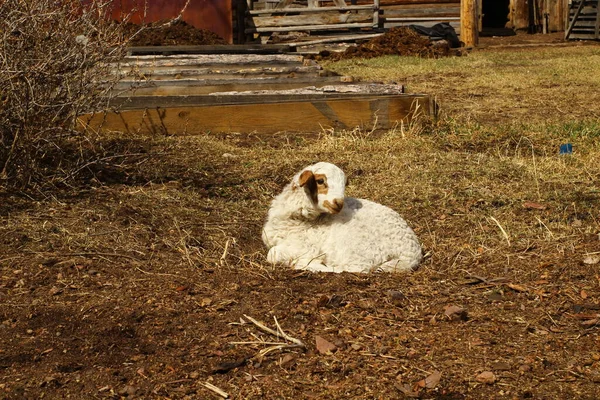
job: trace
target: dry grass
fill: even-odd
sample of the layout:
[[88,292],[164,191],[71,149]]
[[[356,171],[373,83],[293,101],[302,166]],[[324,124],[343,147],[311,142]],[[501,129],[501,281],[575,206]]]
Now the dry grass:
[[[4,335],[0,337],[0,364],[12,378],[0,380],[6,393],[54,397],[113,397],[128,384],[143,398],[207,397],[203,382],[208,381],[237,398],[403,398],[411,385],[438,370],[443,378],[434,389],[418,389],[423,398],[463,399],[468,398],[595,398],[600,377],[599,334],[595,317],[600,297],[598,265],[585,258],[600,253],[599,121],[589,103],[580,103],[584,74],[557,80],[552,102],[540,102],[540,87],[532,84],[582,64],[599,55],[597,47],[540,50],[538,55],[480,52],[458,59],[438,60],[386,59],[331,65],[336,69],[358,73],[354,66],[364,62],[380,75],[403,81],[402,64],[420,64],[407,81],[414,91],[437,92],[446,115],[436,122],[422,120],[385,132],[325,130],[304,135],[210,134],[194,137],[106,138],[105,147],[117,153],[123,145],[138,157],[109,159],[76,191],[37,202],[8,195],[0,205],[0,265],[7,296],[1,301]],[[348,195],[372,199],[395,208],[412,224],[430,255],[419,271],[408,275],[303,274],[266,267],[259,233],[271,199],[300,167],[318,160],[328,160],[344,167],[350,178]],[[259,353],[261,345],[231,347],[230,342],[257,341],[249,327],[237,323],[244,314],[270,322],[275,315],[286,332],[308,344],[308,353],[295,353],[288,365],[275,355],[221,375],[212,373],[217,364]],[[316,334],[339,344],[338,352],[328,355],[315,353]],[[499,380],[491,386],[474,379],[480,372],[493,370]],[[444,314],[448,304],[466,308],[465,318]],[[571,142],[574,154],[558,155],[560,144]],[[46,349],[54,349],[34,364],[27,361]],[[565,116],[555,112],[555,103],[574,112]],[[527,76],[520,90],[506,86]],[[512,112],[525,103],[531,107],[528,113]],[[363,67],[362,76],[374,73]],[[490,118],[503,113],[511,118]]]
[[357,59],[338,62],[328,67],[345,75],[359,76],[366,80],[393,81],[406,84],[407,90],[413,93],[425,93],[437,96],[447,117],[460,118],[462,122],[474,119],[481,123],[540,122],[560,123],[600,117],[597,107],[592,107],[599,102],[600,83],[595,77],[600,75],[600,48],[596,46],[550,47],[533,51],[529,48],[497,51],[489,50],[480,50],[463,57],[432,59],[413,57],[397,57],[391,56],[368,60]]

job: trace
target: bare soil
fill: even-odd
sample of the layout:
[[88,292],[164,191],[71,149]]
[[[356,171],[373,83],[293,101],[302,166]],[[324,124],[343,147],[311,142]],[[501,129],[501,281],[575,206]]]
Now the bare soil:
[[414,56],[432,58],[458,54],[456,50],[451,50],[447,42],[443,41],[436,43],[421,35],[412,29],[407,27],[396,27],[389,30],[382,35],[356,46],[350,46],[342,52],[323,51],[318,55],[312,57],[317,60],[328,60],[332,61],[355,58],[372,58],[387,55]]
[[216,34],[208,30],[198,29],[181,20],[175,21],[162,21],[149,24],[140,25],[134,24],[127,24],[124,31],[127,37],[131,37],[130,45],[135,46],[158,46],[181,45],[224,45],[228,43],[225,40]]
[[[566,200],[557,199],[550,206],[511,204],[502,198],[486,201],[408,196],[401,201],[420,237],[457,239],[444,249],[431,238],[425,245],[436,250],[414,274],[399,275],[316,274],[266,266],[260,236],[269,201],[296,170],[288,163],[236,158],[250,149],[301,150],[317,140],[306,136],[212,135],[207,138],[167,138],[115,139],[104,163],[94,163],[78,186],[44,196],[2,194],[0,207],[0,399],[120,399],[222,399],[204,385],[208,382],[237,399],[596,399],[600,386],[600,278],[597,264],[585,257],[600,252],[599,230],[582,232],[567,239],[575,244],[566,253],[532,240],[501,253],[469,246],[461,216],[508,208],[521,217],[557,218],[579,226],[597,221],[597,195],[575,192]],[[256,318],[275,330],[276,319],[285,332],[307,346],[274,351],[260,358],[258,351],[285,340],[263,333],[244,316]],[[477,161],[485,160],[485,140],[465,150],[465,145],[446,137],[439,146],[482,155]],[[348,164],[349,176],[365,176],[373,172]],[[121,158],[122,146],[128,146],[129,155]],[[317,149],[314,156],[330,156]],[[455,171],[457,182],[465,177]]]

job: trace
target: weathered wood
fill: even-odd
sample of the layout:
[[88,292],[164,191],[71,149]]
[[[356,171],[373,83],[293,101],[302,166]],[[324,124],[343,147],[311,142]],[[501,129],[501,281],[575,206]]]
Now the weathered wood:
[[339,24],[362,23],[372,23],[372,10],[360,10],[353,12],[324,12],[299,15],[279,15],[255,17],[248,21],[247,26],[247,30],[253,27],[260,28],[283,27],[283,26],[292,28],[298,26],[324,25]]
[[170,46],[137,46],[127,48],[127,55],[154,55],[177,54],[266,54],[289,53],[290,47],[284,44],[271,44],[267,45],[255,44],[245,44],[243,45],[192,45]]
[[369,34],[361,34],[341,35],[337,35],[325,38],[311,40],[292,42],[288,43],[291,47],[309,46],[326,43],[345,42],[364,40],[366,40],[383,35],[383,33],[373,33]]
[[224,79],[232,79],[236,77],[245,77],[254,76],[258,77],[265,76],[274,76],[287,75],[291,76],[306,75],[317,77],[326,73],[311,66],[306,67],[300,66],[280,67],[275,65],[271,67],[243,68],[222,69],[218,70],[213,68],[196,68],[192,67],[188,68],[164,68],[141,70],[135,75],[123,75],[122,80],[136,80],[134,81],[154,79],[158,80],[173,79],[177,78],[182,79],[211,79],[215,80]]
[[317,87],[352,82],[352,78],[340,76],[329,76],[316,78],[311,76],[290,78],[276,76],[272,77],[249,79],[237,79],[215,80],[211,79],[178,81],[174,80],[141,82],[119,82],[113,89],[113,94],[125,97],[144,96],[191,96],[206,95],[217,92],[259,90],[280,90],[301,88],[310,86]]
[[[211,55],[161,56],[146,56],[126,57],[117,65],[122,68],[165,67],[187,66],[208,67],[217,67],[222,68],[230,66],[243,67],[254,66],[291,65],[305,65],[304,58],[299,55],[288,54],[284,55],[258,55],[254,54],[242,55],[238,55],[224,54],[220,55],[210,54]],[[318,64],[314,63],[316,67],[321,68]]]
[[384,22],[403,22],[407,23],[412,22],[428,22],[426,21],[440,22],[461,21],[460,17],[386,17]]
[[597,5],[596,10],[596,16],[595,27],[594,38],[596,39],[600,39],[600,1]]
[[275,9],[278,9],[285,8],[291,4],[292,2],[293,4],[293,0],[281,0],[275,7]]
[[444,17],[448,16],[453,17],[460,17],[460,5],[436,4],[431,5],[416,5],[396,6],[385,9],[385,13],[384,14],[385,18],[392,17],[413,17],[411,16],[420,17]]
[[372,28],[374,23],[350,23],[348,24],[341,24],[319,25],[299,26],[289,27],[291,26],[283,27],[271,27],[248,29],[245,31],[248,33],[259,32],[286,32],[292,30],[302,30],[306,31],[317,30],[345,29],[364,28]]
[[358,5],[356,6],[352,5],[348,5],[341,7],[328,7],[306,8],[294,8],[262,10],[253,10],[249,11],[249,15],[256,15],[269,14],[273,15],[286,14],[296,14],[303,13],[301,14],[319,13],[329,11],[345,12],[346,11],[374,10],[374,6],[371,1],[371,5]]
[[565,33],[565,40],[569,39],[569,37],[573,29],[577,22],[577,20],[585,4],[585,0],[580,0],[579,4],[577,8],[573,17],[572,18],[568,28],[566,32]]
[[250,132],[273,133],[282,131],[293,132],[312,132],[330,128],[338,128],[351,129],[355,127],[374,128],[388,129],[403,121],[408,121],[414,117],[415,112],[433,116],[435,108],[428,96],[412,95],[393,95],[389,96],[367,96],[351,98],[304,100],[296,99],[288,102],[276,101],[266,107],[264,102],[259,103],[208,105],[196,105],[165,107],[150,107],[143,109],[125,110],[118,113],[102,113],[80,118],[81,124],[96,130],[126,132],[132,134],[147,133],[173,135],[198,134],[209,132]]
[[460,19],[461,27],[460,38],[466,47],[473,47],[478,45],[478,27],[477,4],[477,0],[461,0],[461,14]]

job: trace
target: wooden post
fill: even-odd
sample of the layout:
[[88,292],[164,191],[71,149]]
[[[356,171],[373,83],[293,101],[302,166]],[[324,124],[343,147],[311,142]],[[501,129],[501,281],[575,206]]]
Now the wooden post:
[[478,28],[477,5],[477,0],[461,0],[461,18],[460,37],[466,48],[467,47],[474,47],[478,45]]

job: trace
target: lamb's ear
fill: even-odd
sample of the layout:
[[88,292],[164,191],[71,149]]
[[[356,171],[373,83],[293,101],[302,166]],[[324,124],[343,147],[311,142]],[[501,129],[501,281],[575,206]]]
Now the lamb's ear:
[[311,185],[310,184],[310,181],[315,181],[313,172],[309,170],[305,170],[300,174],[299,179],[299,186],[303,187],[307,184]]
[[305,187],[309,192],[312,200],[315,204],[318,200],[317,195],[318,195],[317,186],[313,172],[309,170],[304,170],[300,175],[299,179],[299,183],[300,187]]

